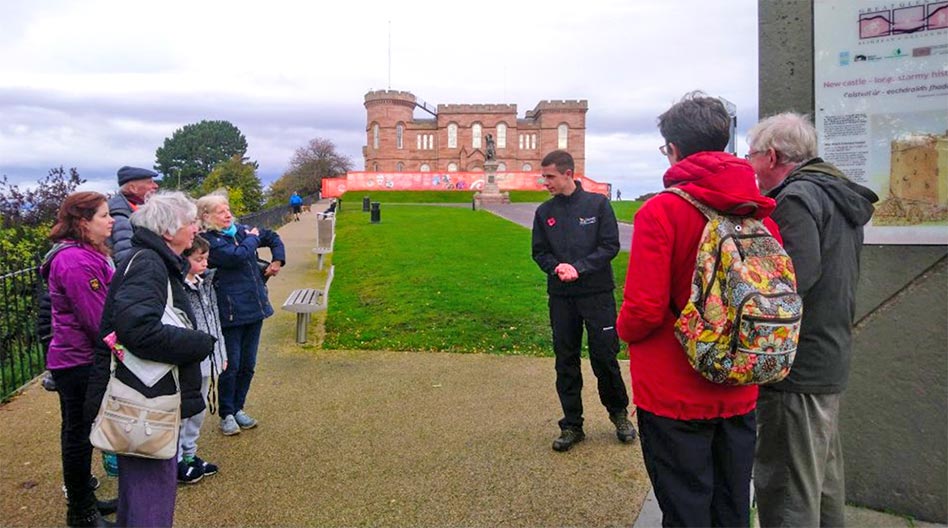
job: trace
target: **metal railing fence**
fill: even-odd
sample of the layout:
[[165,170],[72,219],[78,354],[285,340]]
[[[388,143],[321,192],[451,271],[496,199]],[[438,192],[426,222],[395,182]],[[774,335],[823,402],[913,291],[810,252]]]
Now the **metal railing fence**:
[[24,385],[45,370],[45,350],[38,337],[36,325],[39,295],[42,290],[42,280],[39,273],[38,259],[33,263],[9,259],[4,255],[0,254],[0,337],[0,401],[4,401],[17,392]]

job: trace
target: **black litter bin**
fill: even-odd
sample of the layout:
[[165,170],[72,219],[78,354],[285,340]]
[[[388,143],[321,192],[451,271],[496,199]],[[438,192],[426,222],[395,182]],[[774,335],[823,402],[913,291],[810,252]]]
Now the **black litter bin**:
[[370,223],[380,223],[380,202],[371,202]]
[[369,212],[370,210],[370,200],[369,196],[364,196],[362,202],[362,211],[365,212]]

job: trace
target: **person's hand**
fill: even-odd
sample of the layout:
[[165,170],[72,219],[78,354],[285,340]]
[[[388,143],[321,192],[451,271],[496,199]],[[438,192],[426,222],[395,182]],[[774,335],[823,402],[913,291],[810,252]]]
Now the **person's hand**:
[[226,359],[225,359],[222,366],[221,372],[226,371],[228,367],[228,363]]
[[271,276],[269,277],[276,276],[282,268],[280,261],[272,261],[265,271],[265,276]]
[[579,274],[575,268],[571,264],[565,263],[560,263],[554,270],[558,277],[562,282],[573,282],[579,278]]
[[253,227],[245,231],[248,235],[259,236],[259,231],[257,227]]

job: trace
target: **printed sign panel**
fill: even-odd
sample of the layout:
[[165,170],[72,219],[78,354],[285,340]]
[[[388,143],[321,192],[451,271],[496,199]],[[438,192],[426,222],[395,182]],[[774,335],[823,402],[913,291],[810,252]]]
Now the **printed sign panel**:
[[948,244],[948,0],[856,1],[816,0],[814,4],[814,74],[816,104],[815,123],[818,132],[820,156],[835,165],[855,181],[870,188],[880,196],[873,218],[866,230],[866,243],[901,244]]

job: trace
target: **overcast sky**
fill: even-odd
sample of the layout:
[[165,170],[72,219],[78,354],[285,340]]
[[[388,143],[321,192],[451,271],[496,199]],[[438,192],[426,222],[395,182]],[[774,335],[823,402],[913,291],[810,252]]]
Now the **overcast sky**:
[[250,158],[260,162],[259,176],[267,184],[283,173],[294,150],[315,137],[328,138],[362,170],[366,123],[363,96],[369,90],[390,88],[409,91],[432,105],[455,103],[515,103],[520,118],[541,99],[588,99],[586,173],[595,180],[612,182],[627,198],[658,189],[667,163],[656,148],[662,143],[655,117],[685,93],[697,88],[738,105],[738,153],[744,153],[743,133],[757,120],[757,0],[483,1],[469,3],[420,0],[401,2],[178,1],[136,2],[113,0],[3,0],[0,4],[0,172],[16,182],[32,183],[54,166],[76,167],[93,190],[114,191],[116,169],[123,165],[154,166],[156,149],[179,127],[205,119],[230,121],[247,136]]

